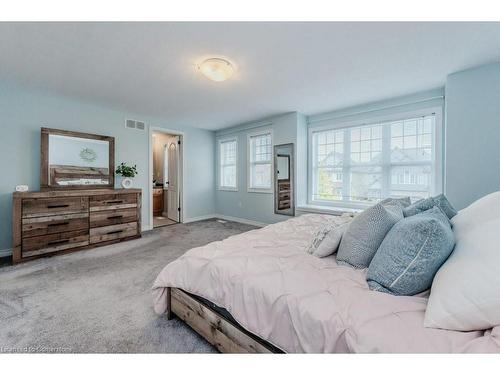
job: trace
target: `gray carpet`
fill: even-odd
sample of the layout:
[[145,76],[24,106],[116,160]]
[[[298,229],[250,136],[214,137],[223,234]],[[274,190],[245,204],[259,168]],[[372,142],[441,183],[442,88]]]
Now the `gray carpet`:
[[0,268],[0,352],[19,351],[43,352],[134,353],[170,353],[215,352],[214,348],[177,318],[168,322],[163,316],[156,316],[152,308],[151,287],[154,280],[163,267],[189,249],[256,228],[251,226],[232,222],[220,223],[213,219],[189,224],[179,224],[156,229],[145,233],[141,239],[70,254],[37,260],[19,265]]

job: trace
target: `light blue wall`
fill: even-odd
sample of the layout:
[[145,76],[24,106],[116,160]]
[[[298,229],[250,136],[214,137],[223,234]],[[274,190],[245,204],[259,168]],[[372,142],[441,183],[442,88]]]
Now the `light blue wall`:
[[161,119],[148,117],[143,115],[119,111],[51,95],[49,93],[25,90],[11,84],[1,83],[0,88],[0,119],[1,125],[0,148],[0,168],[2,172],[0,182],[0,250],[11,248],[11,194],[17,184],[28,184],[31,190],[39,190],[40,162],[40,126],[86,132],[116,137],[116,162],[125,162],[137,165],[139,172],[134,184],[143,190],[143,207],[142,212],[143,226],[149,226],[149,217],[148,213],[150,201],[147,191],[148,187],[148,161],[149,151],[148,132],[125,129],[124,118],[145,120],[148,125],[185,132],[185,184],[184,188],[186,205],[184,212],[184,219],[214,214],[215,210],[214,199],[215,182],[214,177],[214,132],[180,126]]
[[[289,216],[274,214],[274,204],[273,200],[274,194],[247,192],[247,134],[265,129],[272,129],[273,133],[273,145],[292,143],[294,144],[295,152],[297,155],[297,140],[299,117],[302,124],[305,122],[303,116],[294,112],[256,122],[241,125],[217,132],[215,138],[237,137],[238,141],[238,184],[239,188],[237,192],[229,191],[222,191],[216,190],[216,212],[221,215],[246,219],[263,223],[272,223],[288,219]],[[302,178],[297,173],[297,164],[295,164],[296,179]]]
[[302,206],[307,204],[308,187],[307,183],[308,167],[308,132],[307,117],[304,115],[299,113],[297,119],[297,126],[296,157],[295,161],[297,178],[296,179],[296,206]]
[[500,190],[500,63],[489,65],[448,75],[446,86],[446,192],[451,202],[459,209],[464,207],[486,194]]

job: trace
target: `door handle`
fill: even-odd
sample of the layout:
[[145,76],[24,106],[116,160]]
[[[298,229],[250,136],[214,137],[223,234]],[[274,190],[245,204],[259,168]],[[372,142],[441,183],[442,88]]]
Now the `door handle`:
[[109,219],[119,219],[123,217],[123,215],[115,215],[117,216],[111,216],[107,218]]
[[48,227],[53,227],[58,226],[69,225],[69,222],[64,222],[60,223],[52,223],[48,224]]
[[48,242],[48,245],[55,245],[59,244],[68,243],[69,241],[69,239],[62,239],[64,240],[60,240],[52,241]]
[[117,231],[112,231],[107,233],[108,235],[121,233],[124,231],[122,230],[115,230]]
[[59,208],[69,207],[69,204],[60,204],[58,205],[48,205],[47,207],[48,209]]

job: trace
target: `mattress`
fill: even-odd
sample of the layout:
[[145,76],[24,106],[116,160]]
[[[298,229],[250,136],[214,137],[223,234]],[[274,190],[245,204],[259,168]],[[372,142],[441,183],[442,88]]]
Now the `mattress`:
[[358,270],[337,264],[335,257],[317,258],[307,253],[306,249],[318,228],[327,221],[340,220],[336,217],[328,215],[304,215],[286,221],[241,234],[191,250],[164,268],[158,276],[153,286],[154,309],[160,315],[166,311],[166,287],[176,287],[203,298],[225,309],[238,324],[248,331],[286,352],[297,353],[347,353],[404,352],[408,353],[441,352],[500,352],[500,326],[484,331],[463,332],[424,328],[423,323],[427,299],[427,294],[406,297],[396,296],[369,290],[366,280],[366,270]]

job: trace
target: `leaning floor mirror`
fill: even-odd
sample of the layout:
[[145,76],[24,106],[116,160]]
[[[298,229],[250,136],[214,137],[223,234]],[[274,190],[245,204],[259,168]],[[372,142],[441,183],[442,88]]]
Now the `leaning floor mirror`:
[[295,212],[294,194],[293,151],[294,147],[293,144],[283,144],[274,146],[274,166],[275,196],[274,203],[275,213],[280,214],[294,216]]

